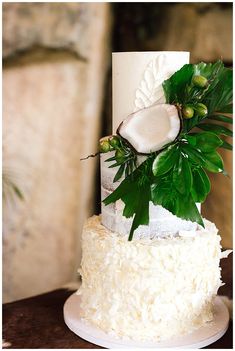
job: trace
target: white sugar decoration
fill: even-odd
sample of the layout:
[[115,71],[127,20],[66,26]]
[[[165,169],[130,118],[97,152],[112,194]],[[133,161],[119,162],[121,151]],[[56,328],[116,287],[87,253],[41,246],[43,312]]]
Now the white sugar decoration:
[[144,72],[142,81],[141,81],[138,89],[136,90],[134,107],[134,111],[150,106],[154,103],[160,104],[165,102],[164,92],[162,86],[163,81],[169,78],[172,74],[172,63],[170,64],[165,54],[161,54],[150,62],[147,66]]

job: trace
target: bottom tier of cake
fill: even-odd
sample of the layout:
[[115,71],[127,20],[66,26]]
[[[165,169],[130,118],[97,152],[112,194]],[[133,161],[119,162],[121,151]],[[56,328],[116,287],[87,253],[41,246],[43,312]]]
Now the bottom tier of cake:
[[130,242],[124,237],[110,231],[101,224],[99,216],[92,216],[85,224],[82,237],[82,260],[80,272],[82,279],[82,285],[78,292],[81,296],[82,318],[98,327],[107,333],[121,337],[126,337],[138,340],[154,340],[158,341],[188,333],[213,319],[212,310],[213,298],[221,284],[219,262],[222,257],[226,257],[228,253],[221,253],[220,237],[214,224],[205,219],[205,229],[196,231],[188,236],[185,231],[183,236],[153,239],[134,240]]

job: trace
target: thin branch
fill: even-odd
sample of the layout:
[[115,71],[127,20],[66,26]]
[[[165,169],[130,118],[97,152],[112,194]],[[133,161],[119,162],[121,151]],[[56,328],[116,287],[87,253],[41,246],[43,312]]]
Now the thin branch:
[[89,158],[98,156],[100,153],[101,152],[97,152],[97,153],[86,156],[88,157],[82,158],[81,157],[80,161],[85,160],[87,160]]

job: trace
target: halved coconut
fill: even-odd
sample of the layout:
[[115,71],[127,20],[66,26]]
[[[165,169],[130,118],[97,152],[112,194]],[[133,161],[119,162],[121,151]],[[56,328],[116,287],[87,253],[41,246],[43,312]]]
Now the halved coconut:
[[130,115],[122,122],[118,128],[117,133],[129,142],[138,153],[147,154],[160,150],[167,144],[175,140],[180,133],[181,125],[181,121],[177,109],[174,105],[166,104],[160,104],[158,105],[153,105],[138,111]]

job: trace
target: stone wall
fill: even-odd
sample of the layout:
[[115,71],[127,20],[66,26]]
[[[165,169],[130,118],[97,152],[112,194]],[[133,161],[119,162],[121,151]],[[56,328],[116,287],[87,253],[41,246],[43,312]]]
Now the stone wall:
[[232,59],[232,34],[233,30],[232,7],[232,3],[201,3],[197,2],[187,3],[152,3],[143,2],[139,3],[117,3],[113,4],[114,15],[113,36],[113,50],[120,51],[134,51],[163,50],[176,51],[181,50],[190,52],[190,59],[192,63],[202,60],[209,62],[221,58],[227,63],[231,63]]
[[101,115],[105,77],[110,54],[109,43],[110,24],[109,5],[104,3],[4,3],[3,8],[3,55],[4,59],[3,80],[3,148],[3,162],[4,170],[9,173],[23,193],[24,200],[8,198],[4,204],[3,271],[3,299],[8,301],[36,294],[59,287],[77,277],[76,270],[80,262],[80,237],[82,222],[94,212],[95,177],[97,162],[93,159],[81,163],[80,158],[97,151],[97,140],[100,135]]

